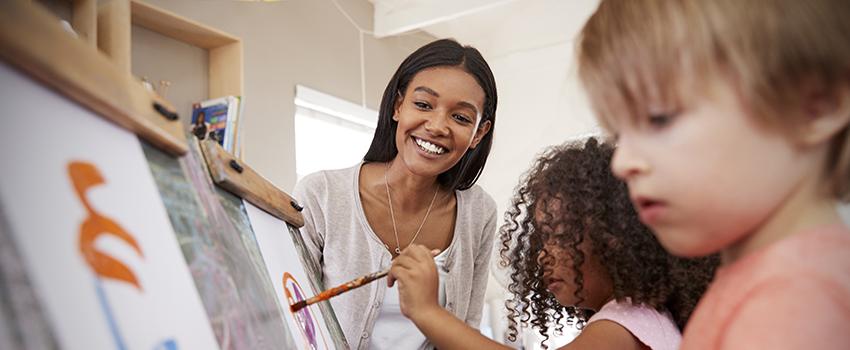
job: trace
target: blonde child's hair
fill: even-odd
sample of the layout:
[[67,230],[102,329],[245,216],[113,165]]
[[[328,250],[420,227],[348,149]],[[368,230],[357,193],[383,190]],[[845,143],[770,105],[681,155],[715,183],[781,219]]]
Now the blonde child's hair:
[[[615,121],[625,118],[633,121],[643,117],[658,107],[672,109],[683,103],[708,80],[719,77],[728,79],[753,119],[761,125],[791,135],[805,118],[805,101],[815,93],[832,94],[845,106],[850,103],[845,90],[850,88],[850,0],[602,0],[597,10],[583,27],[578,45],[579,74],[603,127],[610,130]],[[825,173],[832,193],[839,199],[850,200],[850,139],[846,128],[832,139],[830,158]]]

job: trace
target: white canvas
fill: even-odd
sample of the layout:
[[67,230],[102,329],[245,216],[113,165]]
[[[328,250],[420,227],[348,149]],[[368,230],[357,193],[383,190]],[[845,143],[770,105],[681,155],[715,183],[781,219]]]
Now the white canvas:
[[285,223],[248,202],[243,201],[267,269],[282,309],[282,313],[293,338],[300,349],[336,349],[328,330],[327,325],[318,305],[307,306],[295,313],[291,312],[289,307],[292,303],[312,297],[316,292],[312,288],[306,272],[300,260],[298,253]]
[[[42,306],[48,316],[58,343],[65,349],[218,349],[215,338],[136,136],[38,84],[6,65],[0,65],[0,104],[4,108],[0,132],[0,158],[5,173],[0,179],[0,204]],[[80,183],[83,177],[73,178],[72,168],[102,179],[102,183],[93,183],[80,197],[75,191],[74,183]],[[130,272],[136,283],[112,277],[92,266],[101,266],[112,271],[123,265]],[[93,217],[98,218],[87,230],[82,224]],[[87,241],[85,231],[94,238]],[[83,205],[90,204],[91,212]]]

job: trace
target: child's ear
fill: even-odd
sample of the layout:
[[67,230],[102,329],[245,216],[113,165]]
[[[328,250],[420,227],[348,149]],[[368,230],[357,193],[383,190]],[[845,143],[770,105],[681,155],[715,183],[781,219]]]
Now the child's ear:
[[850,123],[850,84],[845,84],[829,92],[819,93],[810,95],[805,103],[803,111],[806,119],[804,131],[801,135],[802,142],[807,145],[816,145],[828,142],[837,134],[847,128]]

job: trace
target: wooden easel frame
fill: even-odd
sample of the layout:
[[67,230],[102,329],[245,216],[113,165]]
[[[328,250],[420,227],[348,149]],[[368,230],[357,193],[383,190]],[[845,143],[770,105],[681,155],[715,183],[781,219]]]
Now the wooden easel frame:
[[288,195],[276,187],[272,183],[225,151],[216,141],[208,139],[201,141],[201,148],[211,177],[216,184],[226,190],[248,201],[272,215],[298,228],[304,226],[304,219],[300,212],[300,205]]
[[[7,62],[88,109],[130,131],[173,156],[183,156],[188,150],[184,130],[171,105],[154,93],[149,91],[126,69],[94,48],[90,37],[83,39],[73,38],[47,10],[36,4],[23,0],[0,1],[0,60]],[[137,1],[132,1],[134,21],[143,26],[156,27],[158,32],[210,49],[211,93],[240,94],[242,82],[241,65],[242,53],[241,40],[196,23],[179,18],[175,15]],[[211,176],[217,185],[236,194],[275,216],[297,227],[303,226],[304,222],[295,202],[289,196],[235,157],[227,153],[215,142],[205,140],[203,148]],[[91,7],[92,2],[76,0]],[[242,168],[242,172],[237,171],[232,162]],[[213,82],[213,71],[219,79]]]

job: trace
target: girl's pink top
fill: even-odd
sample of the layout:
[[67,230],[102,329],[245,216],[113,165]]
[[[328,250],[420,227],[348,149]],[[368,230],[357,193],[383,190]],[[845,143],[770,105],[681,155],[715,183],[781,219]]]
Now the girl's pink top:
[[668,312],[660,312],[652,308],[641,305],[634,305],[629,302],[619,303],[613,300],[606,304],[588,320],[588,325],[598,320],[608,320],[617,323],[626,329],[641,342],[653,350],[673,350],[678,349],[681,341],[681,333]]

